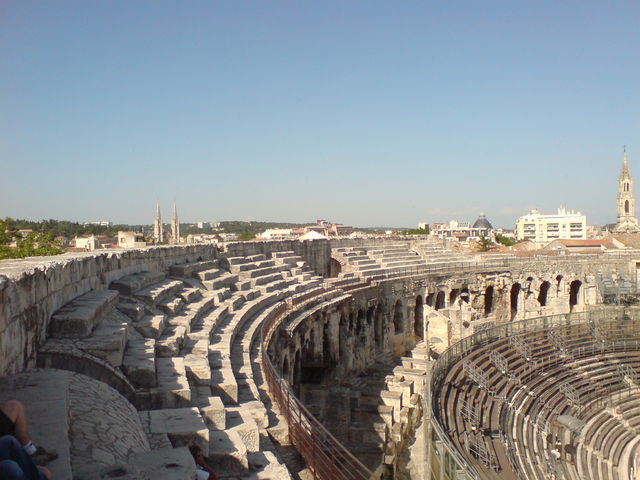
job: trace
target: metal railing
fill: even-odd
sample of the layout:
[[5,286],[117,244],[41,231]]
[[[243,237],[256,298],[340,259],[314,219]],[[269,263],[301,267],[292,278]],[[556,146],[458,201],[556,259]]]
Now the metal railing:
[[288,425],[289,439],[304,459],[307,465],[313,474],[313,479],[326,480],[370,480],[374,474],[352,454],[312,415],[294,394],[288,382],[280,377],[268,354],[269,340],[275,331],[297,303],[302,303],[304,299],[296,301],[295,297],[289,299],[288,303],[284,301],[268,314],[261,328],[261,336],[262,346],[261,353],[262,365],[271,398],[278,406]]
[[[487,345],[492,342],[501,339],[541,330],[554,330],[579,325],[587,325],[587,331],[593,334],[594,324],[601,328],[600,321],[619,322],[628,319],[635,323],[637,320],[631,311],[617,307],[610,307],[599,310],[546,316],[514,322],[502,324],[492,328],[475,333],[461,340],[447,349],[434,364],[431,376],[431,383],[428,394],[432,397],[431,403],[432,415],[431,428],[440,445],[457,463],[458,471],[473,479],[479,479],[480,475],[474,466],[464,459],[441,424],[441,413],[438,408],[439,402],[434,400],[438,398],[447,374],[454,364],[460,361],[473,350]],[[630,338],[622,327],[619,332],[610,332],[608,350],[615,351],[640,350],[640,331],[635,330]],[[596,345],[584,347],[583,355],[594,354],[600,352]],[[574,400],[581,400],[571,393],[567,392]],[[516,474],[521,473],[516,470]]]

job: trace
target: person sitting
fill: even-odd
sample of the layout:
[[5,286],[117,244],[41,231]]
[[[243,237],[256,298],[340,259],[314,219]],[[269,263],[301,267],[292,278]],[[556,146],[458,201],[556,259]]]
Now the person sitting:
[[48,452],[42,447],[36,447],[31,440],[29,435],[28,424],[25,409],[22,403],[16,400],[11,400],[0,404],[0,437],[10,435],[18,440],[29,455],[33,456],[36,463],[45,464],[54,459],[59,455],[54,451]]
[[0,436],[0,479],[5,480],[50,480],[52,476],[48,469],[42,467],[38,467],[26,450],[16,438],[10,435]]
[[196,445],[191,445],[189,449],[193,457],[196,464],[197,472],[197,480],[218,480],[218,477],[208,465],[205,458],[203,453],[202,448]]

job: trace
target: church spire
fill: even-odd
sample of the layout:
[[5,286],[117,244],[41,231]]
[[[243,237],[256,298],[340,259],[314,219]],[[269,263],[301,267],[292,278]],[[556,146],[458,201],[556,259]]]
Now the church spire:
[[633,181],[629,171],[628,160],[628,156],[625,145],[623,151],[624,153],[620,176],[618,182],[617,209],[617,222],[613,233],[640,233],[640,227],[634,213],[635,201],[633,193]]
[[180,230],[178,217],[176,204],[174,200],[173,209],[173,216],[171,229],[172,237],[172,243],[176,244],[180,244]]
[[624,146],[623,149],[623,162],[620,175],[620,180],[626,179],[624,178],[630,179],[630,175],[628,165],[628,155],[626,150],[626,146]]
[[163,243],[163,228],[160,209],[159,202],[157,202],[156,213],[156,217],[154,223],[154,241],[157,245]]

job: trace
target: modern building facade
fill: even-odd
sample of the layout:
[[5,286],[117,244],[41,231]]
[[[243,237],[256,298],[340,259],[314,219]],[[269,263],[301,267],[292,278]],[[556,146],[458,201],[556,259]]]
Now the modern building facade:
[[526,240],[539,243],[547,243],[559,239],[582,240],[587,239],[587,234],[586,216],[581,214],[580,212],[567,210],[563,208],[559,208],[556,214],[542,214],[537,210],[532,210],[526,215],[520,217],[516,223],[516,236],[518,240]]

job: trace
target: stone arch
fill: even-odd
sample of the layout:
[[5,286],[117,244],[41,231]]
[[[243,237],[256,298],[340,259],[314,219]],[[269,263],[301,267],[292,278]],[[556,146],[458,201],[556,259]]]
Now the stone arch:
[[426,302],[425,300],[426,305],[431,306],[429,307],[434,307],[435,301],[435,293],[431,292],[433,293],[429,293],[426,297]]
[[343,312],[340,316],[338,336],[339,340],[338,360],[342,360],[346,353],[347,347],[346,340],[347,342],[348,330],[348,319]]
[[494,289],[493,285],[489,285],[491,286],[486,287],[484,297],[484,315],[488,315],[492,313],[494,305]]
[[329,276],[332,277],[338,277],[339,275],[342,271],[342,264],[336,259],[332,257],[330,259],[329,272]]
[[401,300],[397,300],[394,306],[393,316],[394,332],[396,334],[403,332],[403,328],[404,318],[402,304]]
[[537,299],[541,307],[547,306],[548,292],[550,288],[550,282],[548,281],[543,281],[539,288],[539,292],[538,297]]
[[579,280],[573,280],[570,285],[569,298],[570,311],[573,311],[573,308],[581,303],[580,298],[580,293],[582,282]]
[[464,286],[460,291],[459,296],[461,300],[468,304],[470,301],[470,297],[469,290],[467,286]]
[[445,308],[446,304],[446,296],[445,292],[441,290],[437,294],[435,304],[435,309],[438,310]]
[[290,369],[288,357],[285,355],[282,360],[282,365],[281,369],[282,373],[282,378],[286,380],[288,382],[290,381],[289,377],[289,373]]
[[300,387],[301,367],[301,357],[300,350],[296,350],[292,367],[292,382],[294,389],[294,393],[295,391],[298,396]]
[[374,312],[374,338],[375,344],[379,347],[383,346],[384,340],[384,319],[383,310],[379,305]]
[[322,346],[323,358],[323,365],[327,368],[333,368],[334,364],[331,351],[331,339],[332,337],[330,329],[330,322],[326,321],[323,326],[323,342]]
[[417,295],[414,312],[414,333],[417,338],[422,339],[424,338],[423,326],[424,320],[424,313],[423,300],[421,295]]
[[450,306],[454,305],[454,304],[458,297],[460,293],[460,289],[452,289],[449,294],[449,304]]
[[521,291],[521,287],[520,283],[514,283],[511,288],[510,297],[510,302],[511,320],[515,319],[517,315],[518,309],[518,299]]
[[357,311],[357,315],[355,325],[355,333],[358,337],[364,333],[365,319],[365,315],[364,310],[360,309]]

